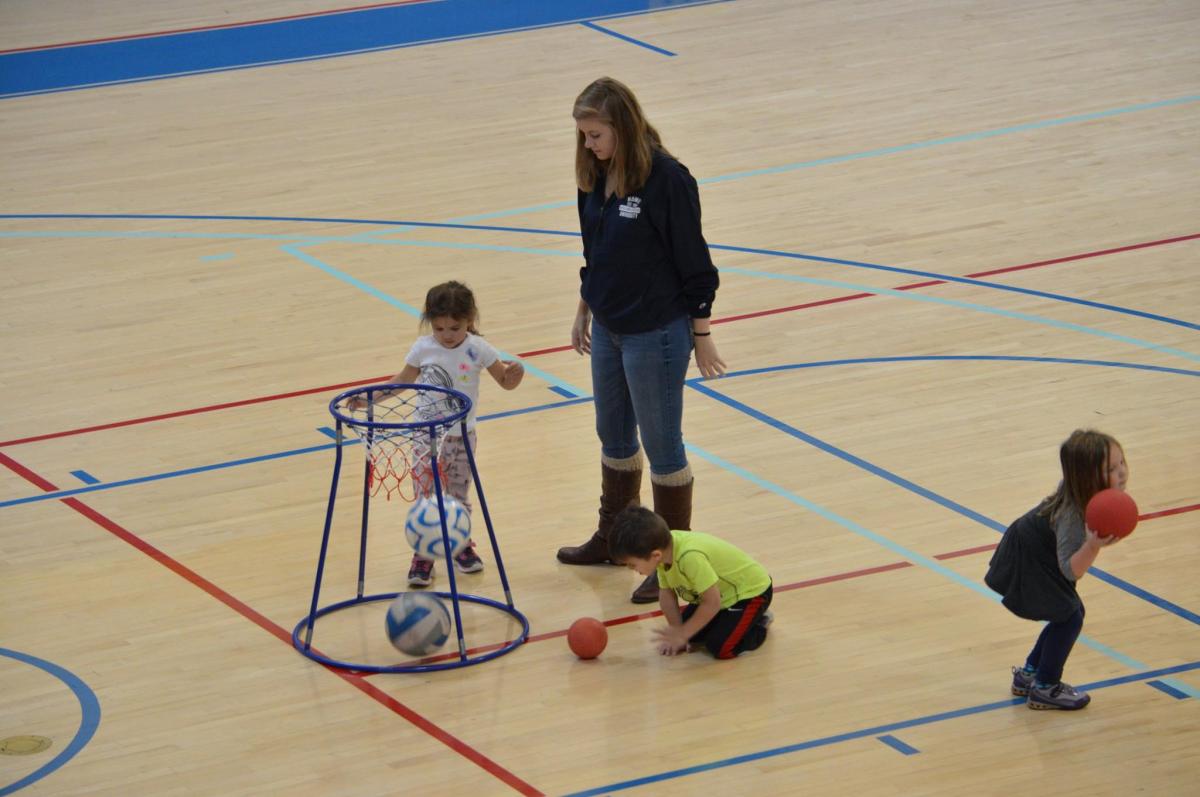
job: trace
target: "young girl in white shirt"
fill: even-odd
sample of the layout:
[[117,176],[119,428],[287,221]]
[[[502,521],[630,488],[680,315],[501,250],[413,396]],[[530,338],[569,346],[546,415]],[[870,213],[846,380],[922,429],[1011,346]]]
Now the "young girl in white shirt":
[[[471,451],[477,450],[475,429],[481,371],[486,370],[503,389],[514,390],[522,380],[525,371],[521,362],[501,360],[495,348],[481,336],[476,326],[479,315],[474,295],[466,285],[456,281],[450,281],[432,287],[427,294],[421,320],[422,329],[428,328],[431,333],[418,338],[406,356],[404,368],[389,381],[394,383],[430,385],[451,388],[467,395],[472,400],[467,422],[467,432]],[[472,477],[459,425],[455,425],[447,433],[439,453],[439,463],[445,474],[442,488],[471,511],[468,495]],[[409,586],[426,587],[433,583],[433,561],[414,554],[408,576]],[[483,563],[475,552],[473,542],[453,559],[460,572],[475,573],[483,570]],[[418,491],[432,493],[432,483],[418,485]]]

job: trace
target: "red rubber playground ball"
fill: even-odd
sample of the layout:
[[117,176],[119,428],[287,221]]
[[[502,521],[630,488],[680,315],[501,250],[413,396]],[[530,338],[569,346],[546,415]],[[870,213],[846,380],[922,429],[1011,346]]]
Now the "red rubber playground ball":
[[573,622],[569,628],[567,635],[567,641],[570,648],[575,655],[582,659],[594,659],[605,649],[608,637],[606,628],[603,623],[596,619],[589,617],[583,617]]
[[1108,488],[1095,494],[1088,503],[1085,513],[1086,525],[1101,536],[1114,536],[1120,538],[1128,536],[1136,527],[1138,520],[1138,509],[1133,499],[1125,492],[1116,488]]

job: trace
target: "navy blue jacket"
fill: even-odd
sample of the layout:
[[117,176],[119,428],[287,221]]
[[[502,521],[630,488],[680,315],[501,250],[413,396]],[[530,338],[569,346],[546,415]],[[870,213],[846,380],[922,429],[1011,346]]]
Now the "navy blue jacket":
[[600,175],[592,192],[578,191],[578,205],[586,264],[581,269],[581,295],[597,320],[608,329],[619,334],[633,334],[659,328],[680,317],[709,318],[719,279],[701,230],[701,212],[697,184],[687,168],[672,157],[655,152],[646,184],[628,196],[604,198],[604,175]]

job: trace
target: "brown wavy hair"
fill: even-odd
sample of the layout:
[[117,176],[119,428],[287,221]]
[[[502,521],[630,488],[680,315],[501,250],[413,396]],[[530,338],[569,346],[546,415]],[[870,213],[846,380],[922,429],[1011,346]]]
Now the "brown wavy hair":
[[465,321],[469,332],[477,335],[481,334],[477,328],[479,313],[473,293],[465,284],[457,281],[448,281],[434,286],[428,290],[420,322],[422,328],[427,328],[435,317],[447,317],[460,321]]
[[1065,509],[1073,508],[1080,516],[1084,514],[1088,501],[1098,492],[1108,487],[1107,465],[1111,446],[1116,445],[1118,449],[1123,449],[1113,437],[1095,430],[1076,429],[1060,446],[1060,457],[1062,480],[1055,492],[1045,499],[1040,514],[1047,516],[1054,522]]
[[663,146],[659,133],[646,119],[633,92],[621,82],[609,77],[602,77],[589,84],[574,101],[573,116],[574,120],[595,119],[612,127],[615,134],[615,148],[612,156],[606,163],[599,161],[585,145],[583,133],[577,130],[575,166],[577,184],[581,190],[588,192],[593,190],[599,177],[611,171],[616,196],[626,197],[644,185],[650,174],[654,151],[670,155]]

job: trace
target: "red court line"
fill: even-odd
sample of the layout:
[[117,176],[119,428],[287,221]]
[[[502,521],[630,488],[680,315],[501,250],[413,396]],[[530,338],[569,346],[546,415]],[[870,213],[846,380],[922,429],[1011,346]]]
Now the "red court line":
[[1193,511],[1200,510],[1200,503],[1190,505],[1167,509],[1157,511],[1140,515],[1138,521],[1151,519]]
[[998,545],[998,543],[991,544],[935,555],[934,559],[943,560],[985,552],[994,550]]
[[[824,576],[774,587],[775,593],[805,588],[913,567],[912,563],[905,560],[878,566]],[[944,560],[993,551],[999,543],[992,543],[934,555],[935,559]],[[603,621],[605,627],[610,627],[662,616],[661,609],[649,612],[629,615]],[[567,628],[528,636],[525,644],[566,636]],[[459,653],[447,653],[420,659],[416,664],[429,664],[459,658]],[[1147,519],[1164,515],[1200,509],[1200,504],[1143,515],[1140,519]],[[500,648],[513,640],[468,649],[468,655],[474,655]]]
[[[1198,233],[1084,253],[1046,260],[966,274],[965,277],[974,279],[988,276],[1109,255],[1124,252],[1196,239],[1200,239],[1200,233]],[[755,312],[714,320],[713,324],[725,323],[730,321],[743,320],[859,299],[875,297],[875,293],[856,293],[792,306]],[[893,289],[902,291],[947,284],[946,280],[928,280],[897,286]]]
[[974,278],[1056,264],[1130,251],[1200,238],[1200,233],[1164,239],[1086,253],[991,270],[968,275],[966,276]]
[[57,432],[0,442],[0,447],[11,446],[68,436],[93,432],[196,414],[296,397],[314,393],[332,391],[362,385],[377,383],[389,379],[390,375],[343,383],[236,401],[110,423],[61,432]]
[[268,18],[237,22],[125,35],[68,42],[0,50],[0,55],[12,53],[33,51],[138,39],[186,33],[216,30],[250,26],[299,19],[333,15],[373,9],[439,1],[440,0],[398,0],[394,2],[387,2]]
[[[0,447],[10,446],[167,419],[317,393],[379,382],[389,377],[378,377],[307,389],[168,413],[0,442]],[[1029,263],[965,275],[972,278],[1072,261],[1191,240],[1200,238],[1200,233],[1181,236]],[[876,296],[870,293],[857,293],[801,304],[715,319],[711,323],[715,325]],[[570,344],[520,353],[517,357],[526,358],[571,350]],[[895,290],[907,290],[941,284],[946,281],[932,280],[898,286]]]
[[[216,599],[294,649],[291,633],[199,574],[76,498],[67,498],[60,501],[67,506]],[[326,669],[405,719],[428,735],[478,766],[523,795],[539,795],[543,793],[407,706],[366,681],[361,675],[321,664]],[[0,451],[0,463],[19,476],[47,492],[57,491],[58,487]]]

